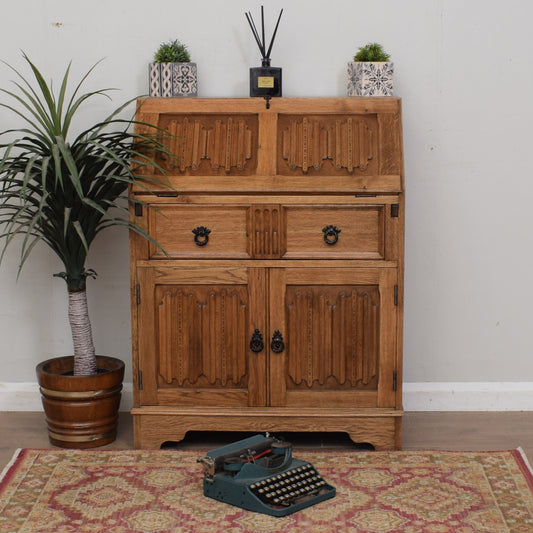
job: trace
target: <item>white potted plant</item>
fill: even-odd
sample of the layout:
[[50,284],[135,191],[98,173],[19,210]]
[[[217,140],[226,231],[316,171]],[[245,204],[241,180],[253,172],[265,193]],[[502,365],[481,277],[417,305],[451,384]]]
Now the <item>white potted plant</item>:
[[393,75],[394,73],[394,65],[390,60],[390,54],[386,53],[381,45],[377,43],[370,43],[358,49],[360,50],[354,55],[353,62],[348,62],[348,87],[347,85],[348,96],[394,96],[394,91]]
[[149,68],[149,84],[151,97],[188,97],[197,96],[198,91],[197,72],[197,64],[190,61],[190,54],[186,45],[177,40],[162,43],[154,55],[154,62],[150,63]]

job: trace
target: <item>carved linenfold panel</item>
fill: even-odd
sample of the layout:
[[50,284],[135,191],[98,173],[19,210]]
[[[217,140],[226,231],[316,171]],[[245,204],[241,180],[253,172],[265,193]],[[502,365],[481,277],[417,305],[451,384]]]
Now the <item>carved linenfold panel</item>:
[[251,257],[259,259],[278,258],[285,252],[284,235],[281,218],[282,214],[280,205],[255,205],[249,208],[248,215],[248,223],[249,243],[250,248],[249,253]]
[[246,286],[211,286],[191,285],[189,286],[157,286],[156,291],[158,346],[158,366],[160,386],[178,385],[184,387],[246,387],[247,379],[247,351],[245,334],[247,330],[248,298]]
[[347,116],[298,116],[280,115],[278,123],[279,138],[278,155],[278,172],[283,175],[289,174],[344,175],[357,174],[361,175],[376,174],[378,167],[378,123],[375,115]]
[[253,115],[191,115],[187,116],[174,115],[164,117],[159,125],[170,133],[170,137],[164,140],[170,151],[176,155],[175,159],[162,159],[162,165],[166,170],[183,174],[195,174],[210,175],[225,174],[248,175],[252,174],[256,166],[257,136],[257,117]]
[[338,286],[334,287],[316,286],[289,286],[286,303],[288,323],[288,371],[287,388],[294,388],[339,390],[349,388],[376,390],[378,379],[379,343],[379,291],[377,286]]

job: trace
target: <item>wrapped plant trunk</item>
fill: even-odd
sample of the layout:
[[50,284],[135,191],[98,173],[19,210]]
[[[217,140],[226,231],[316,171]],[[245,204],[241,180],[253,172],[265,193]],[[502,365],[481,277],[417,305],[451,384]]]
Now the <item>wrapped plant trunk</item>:
[[68,291],[68,315],[73,338],[74,350],[74,375],[91,375],[97,373],[97,369],[94,344],[93,342],[92,329],[89,317],[87,301],[87,293],[86,288],[78,291]]

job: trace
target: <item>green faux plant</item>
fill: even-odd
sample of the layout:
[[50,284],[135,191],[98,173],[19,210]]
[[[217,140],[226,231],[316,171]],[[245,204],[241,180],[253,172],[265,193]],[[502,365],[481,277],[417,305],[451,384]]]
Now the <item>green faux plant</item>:
[[377,43],[371,43],[359,48],[359,51],[355,55],[353,59],[354,62],[388,62],[390,59],[390,54],[386,53],[381,45]]
[[186,63],[190,62],[190,54],[186,45],[177,40],[162,43],[154,55],[154,62],[159,63]]
[[[161,132],[153,126],[119,118],[124,109],[136,99],[131,100],[77,135],[72,135],[70,129],[80,107],[97,96],[108,96],[109,88],[79,94],[82,86],[97,64],[87,72],[73,90],[69,89],[69,65],[56,92],[29,58],[24,55],[33,76],[29,80],[12,67],[18,78],[14,92],[0,87],[0,94],[8,97],[9,103],[0,102],[1,106],[23,121],[23,126],[0,133],[0,239],[3,243],[0,262],[10,244],[20,247],[19,273],[37,243],[42,242],[49,246],[64,264],[64,271],[53,275],[66,280],[69,306],[69,317],[74,345],[75,375],[92,375],[97,372],[95,351],[87,308],[86,279],[95,276],[95,271],[85,266],[90,247],[99,232],[114,226],[122,226],[139,234],[158,246],[128,209],[128,186],[133,185],[147,186],[136,176],[145,167],[155,167],[162,172],[155,159],[158,154],[170,155],[161,141]],[[165,183],[164,174],[161,179],[153,177],[154,182]]]

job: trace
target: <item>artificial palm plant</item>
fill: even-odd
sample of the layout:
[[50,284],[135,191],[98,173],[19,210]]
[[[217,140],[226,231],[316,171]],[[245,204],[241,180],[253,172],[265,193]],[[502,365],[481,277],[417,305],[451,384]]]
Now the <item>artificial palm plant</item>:
[[121,113],[132,100],[121,106],[108,116],[71,139],[71,126],[81,105],[98,96],[108,96],[110,88],[81,93],[82,86],[96,65],[89,70],[68,96],[70,64],[64,74],[57,94],[29,58],[23,55],[32,72],[32,82],[10,66],[18,78],[15,92],[0,88],[0,92],[9,97],[9,103],[0,102],[0,106],[8,109],[25,122],[25,127],[0,133],[0,240],[4,240],[0,262],[9,245],[16,243],[20,246],[19,272],[36,244],[41,241],[48,245],[64,264],[64,271],[53,275],[65,279],[68,291],[68,313],[74,345],[74,375],[91,375],[97,372],[96,359],[87,305],[86,281],[97,274],[86,265],[91,243],[101,231],[114,226],[124,226],[150,239],[146,232],[130,214],[126,201],[128,186],[139,182],[136,174],[143,166],[156,165],[155,154],[166,151],[154,129],[150,135],[151,126],[145,124],[135,132],[131,131],[134,121],[120,118]]

